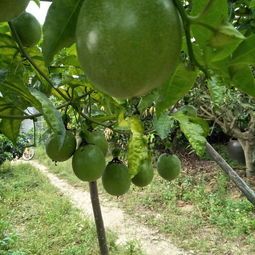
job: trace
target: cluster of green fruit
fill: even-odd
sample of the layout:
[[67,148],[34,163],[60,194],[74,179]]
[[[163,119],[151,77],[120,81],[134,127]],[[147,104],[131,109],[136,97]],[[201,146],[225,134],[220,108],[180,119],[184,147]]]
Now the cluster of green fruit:
[[13,38],[19,37],[20,41],[24,47],[31,47],[36,45],[40,41],[41,37],[41,26],[37,19],[33,15],[29,13],[25,12],[25,10],[30,0],[0,0],[0,22],[10,22],[15,30],[15,33],[13,33]]
[[[72,157],[72,167],[75,175],[83,181],[92,182],[102,177],[102,183],[104,188],[109,194],[117,196],[125,194],[130,189],[131,181],[135,186],[143,187],[147,185],[152,181],[154,173],[151,161],[149,159],[143,161],[138,170],[138,174],[132,178],[130,178],[128,167],[116,157],[106,165],[106,161],[105,159],[108,149],[108,144],[103,133],[95,131],[92,132],[88,131],[82,133],[82,141],[78,148],[75,137],[70,131],[66,131],[66,134],[64,140],[59,136],[54,134],[49,139],[46,145],[46,153],[52,160],[62,162]],[[176,155],[171,155],[163,154],[158,158],[157,165],[158,174],[165,179],[170,181],[177,177],[181,168],[181,163],[179,159]]]

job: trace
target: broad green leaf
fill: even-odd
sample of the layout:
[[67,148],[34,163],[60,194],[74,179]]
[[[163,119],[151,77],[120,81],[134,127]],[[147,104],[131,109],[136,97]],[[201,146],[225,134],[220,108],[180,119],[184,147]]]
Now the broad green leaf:
[[172,127],[173,129],[174,125],[174,121],[173,118],[172,118],[165,112],[164,112],[157,118],[156,116],[154,120],[153,119],[153,124],[155,129],[157,133],[160,137],[162,139],[168,138],[167,137],[168,135]]
[[28,107],[29,106],[33,106],[38,109],[39,107],[40,109],[40,104],[38,101],[30,92],[27,85],[29,78],[26,71],[27,71],[24,66],[19,63],[12,63],[14,64],[8,66],[9,69],[1,69],[0,74],[0,91],[4,97],[6,101],[7,102],[12,103],[15,108],[24,109]]
[[227,23],[217,28],[216,32],[214,33],[210,39],[210,46],[215,49],[212,56],[211,61],[218,61],[222,60],[231,55],[231,54],[245,38],[232,24],[228,23]]
[[5,110],[12,108],[13,108],[13,104],[10,102],[6,101],[6,98],[2,97],[0,97],[0,117],[2,113],[3,114]]
[[132,179],[139,171],[139,167],[143,162],[144,160],[149,158],[148,143],[147,138],[144,134],[144,131],[142,123],[138,118],[134,116],[126,118],[125,120],[124,116],[124,112],[119,115],[119,123],[120,127],[125,128],[130,130],[132,134],[129,140],[128,145],[128,164],[129,174]]
[[11,36],[6,34],[0,33],[0,53],[1,51],[0,58],[0,62],[3,61],[12,61],[14,55],[18,50],[14,40],[13,40]]
[[[48,76],[49,74],[48,69],[45,65],[45,64],[41,50],[37,47],[31,47],[26,50],[29,55],[34,62],[45,75]],[[34,71],[36,71],[35,68]],[[33,66],[32,67],[33,69]]]
[[196,40],[202,48],[206,49],[207,46],[208,48],[208,42],[212,35],[214,30],[210,30],[209,27],[216,28],[227,21],[228,19],[228,1],[224,0],[202,0],[200,1],[192,1],[192,11],[191,15],[195,16],[197,17],[193,24],[192,29],[194,36]]
[[75,41],[75,37],[76,25],[79,12],[81,5],[84,0],[55,0],[51,5],[48,11],[47,15],[46,20],[43,27],[43,43],[42,47],[45,60],[46,64],[49,65],[53,59],[54,55],[59,52],[62,48],[71,46]]
[[143,163],[144,160],[148,159],[149,156],[148,151],[147,138],[141,133],[133,133],[129,141],[128,146],[128,168],[130,177],[132,178],[137,174],[139,170],[139,166]]
[[214,26],[218,24],[222,23],[222,21],[226,21],[228,18],[228,1],[226,0],[201,0],[197,1],[192,1],[192,10],[191,15],[197,17],[199,17],[199,21],[202,21]]
[[65,126],[64,126],[60,112],[58,111],[57,110],[52,103],[44,94],[39,91],[32,89],[31,88],[31,92],[35,98],[39,99],[38,100],[41,104],[41,112],[43,115],[45,120],[50,128],[54,133],[63,137],[64,140],[65,130]]
[[245,39],[245,38],[242,33],[241,33],[231,24],[229,22],[218,27],[215,33],[211,39],[210,38],[210,43],[212,47],[218,48],[219,47],[223,47],[227,45],[231,44],[236,41],[239,42]]
[[127,119],[130,124],[130,129],[133,135],[134,134],[143,134],[144,130],[141,120],[134,116],[133,116],[131,117],[130,117]]
[[234,65],[236,66],[231,66],[232,81],[234,86],[243,92],[251,96],[255,97],[255,81],[254,76],[251,69],[252,68],[247,65]]
[[255,8],[255,0],[251,0],[249,7],[251,8]]
[[[16,143],[16,141],[20,131],[20,128],[22,120],[20,119],[13,119],[9,118],[11,119],[2,119],[0,123],[0,132],[2,133],[14,143]],[[11,108],[8,109],[4,111],[4,113],[5,116],[10,115],[10,116],[23,115],[23,112],[17,109]]]
[[193,71],[184,66],[184,64],[180,64],[177,68],[176,72],[175,72],[171,78],[170,82],[163,87],[160,91],[160,98],[158,102],[156,107],[157,109],[157,113],[159,114],[172,106],[176,103],[192,88],[194,84],[198,74],[197,71]]
[[249,37],[241,43],[235,51],[234,51],[230,65],[241,64],[255,64],[255,35],[252,35]]
[[177,121],[179,122],[180,128],[183,133],[188,140],[192,147],[200,157],[201,156],[205,153],[206,137],[205,139],[206,134],[204,129],[199,122],[203,122],[203,120],[197,117],[195,118],[190,118],[192,117],[186,115],[181,112],[176,112],[178,113],[173,114],[173,118]]
[[130,129],[130,125],[129,121],[125,119],[125,115],[124,111],[121,111],[119,115],[118,116],[118,127],[120,127],[122,129]]
[[226,91],[226,87],[224,85],[220,84],[219,80],[215,77],[212,77],[212,79],[208,80],[208,87],[210,94],[212,102],[213,105],[217,107],[221,106],[224,102],[224,98]]
[[186,115],[194,117],[197,116],[197,109],[192,105],[185,105],[179,109],[178,112],[180,112]]

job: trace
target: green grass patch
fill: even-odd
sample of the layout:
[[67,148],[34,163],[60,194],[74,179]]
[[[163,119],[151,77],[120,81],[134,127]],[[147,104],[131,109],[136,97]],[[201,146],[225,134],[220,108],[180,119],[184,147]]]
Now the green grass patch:
[[[213,168],[206,171],[199,171],[188,174],[183,172],[177,180],[170,182],[165,181],[156,174],[154,179],[150,185],[142,189],[132,186],[130,191],[123,196],[117,199],[105,193],[102,188],[99,181],[100,193],[109,200],[117,202],[131,215],[137,218],[142,222],[170,236],[178,246],[190,250],[194,250],[203,254],[223,254],[229,251],[236,255],[242,255],[248,253],[255,254],[255,215],[254,208],[247,199],[241,196],[239,191],[234,188],[228,178],[220,169]],[[40,161],[48,166],[51,171],[66,179],[72,184],[87,188],[86,184],[79,181],[73,174],[70,161],[59,164],[55,167],[48,159],[41,148],[37,156]],[[232,195],[237,193],[237,197]]]
[[[12,166],[8,163],[0,167],[0,254],[3,255],[43,255],[47,254],[58,255],[94,255],[99,254],[98,246],[94,223],[81,216],[80,211],[74,208],[69,201],[64,197],[50,184],[46,178],[28,164],[23,164]],[[108,233],[110,254],[117,255],[140,255],[142,254],[135,243],[131,242],[124,246],[119,246],[115,244],[116,237],[113,233]]]

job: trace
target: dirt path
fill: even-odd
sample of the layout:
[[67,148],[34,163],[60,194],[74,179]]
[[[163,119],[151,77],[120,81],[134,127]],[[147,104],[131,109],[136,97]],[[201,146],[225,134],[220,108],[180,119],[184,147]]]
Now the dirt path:
[[[104,220],[105,226],[115,232],[118,236],[118,243],[125,243],[128,241],[135,240],[139,242],[143,251],[148,255],[187,255],[189,254],[179,249],[172,244],[170,240],[166,240],[164,236],[153,230],[137,222],[132,218],[132,219],[127,215],[120,209],[116,207],[109,206],[109,202],[103,201],[101,198],[101,207]],[[78,208],[93,220],[93,213],[90,200],[90,195],[89,193],[78,188],[72,186],[65,181],[59,178],[53,174],[49,172],[47,168],[35,161],[29,161],[29,163],[42,172],[46,176],[47,176],[51,183],[61,191],[65,196],[69,198],[75,207]]]

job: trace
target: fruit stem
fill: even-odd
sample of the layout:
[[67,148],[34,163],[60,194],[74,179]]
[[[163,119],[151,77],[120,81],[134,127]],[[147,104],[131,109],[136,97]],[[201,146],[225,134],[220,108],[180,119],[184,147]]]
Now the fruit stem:
[[105,231],[105,229],[102,216],[100,204],[98,193],[97,182],[90,182],[89,184],[91,201],[93,210],[96,227],[97,231],[97,235],[99,244],[100,250],[101,255],[108,255],[109,253],[108,249],[106,236]]

